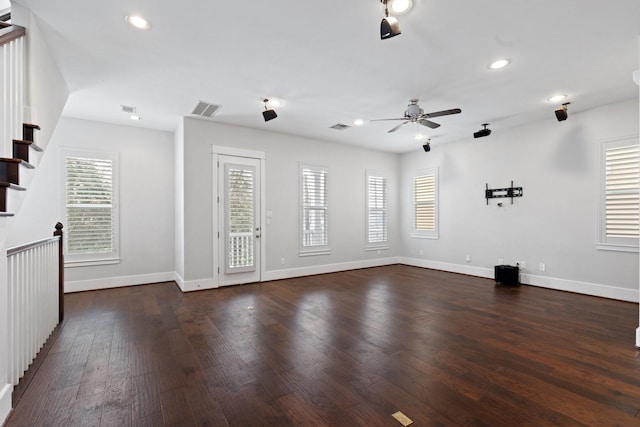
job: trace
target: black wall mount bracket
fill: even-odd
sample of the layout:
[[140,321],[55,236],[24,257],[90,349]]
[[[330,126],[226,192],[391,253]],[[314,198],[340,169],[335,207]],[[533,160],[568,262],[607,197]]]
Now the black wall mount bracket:
[[489,189],[488,182],[486,185],[485,195],[486,201],[487,206],[490,199],[495,198],[511,198],[511,204],[513,204],[513,197],[523,197],[523,187],[513,187],[513,181],[511,181],[511,186],[507,188],[501,188]]

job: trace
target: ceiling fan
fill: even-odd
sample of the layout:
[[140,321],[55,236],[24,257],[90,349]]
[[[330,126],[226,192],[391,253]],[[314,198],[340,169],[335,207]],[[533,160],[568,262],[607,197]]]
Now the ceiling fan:
[[381,121],[402,120],[403,122],[388,131],[388,133],[394,132],[404,125],[410,122],[419,124],[433,129],[437,128],[441,125],[439,124],[427,119],[461,113],[461,109],[457,108],[453,109],[434,112],[425,114],[422,108],[418,104],[418,99],[411,99],[407,109],[404,113],[404,117],[400,118],[378,119],[370,120],[373,121]]

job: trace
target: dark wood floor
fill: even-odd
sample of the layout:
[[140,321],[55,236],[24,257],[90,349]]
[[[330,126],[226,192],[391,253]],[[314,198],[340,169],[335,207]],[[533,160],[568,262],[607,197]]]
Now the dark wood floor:
[[489,280],[405,266],[391,266],[184,294],[172,283],[167,283],[66,295],[66,319],[56,340],[7,423],[7,427],[32,425],[77,426],[260,426],[401,426],[391,415],[400,410],[420,426],[640,426],[640,356],[633,344],[639,305],[525,286],[514,288],[497,287]]

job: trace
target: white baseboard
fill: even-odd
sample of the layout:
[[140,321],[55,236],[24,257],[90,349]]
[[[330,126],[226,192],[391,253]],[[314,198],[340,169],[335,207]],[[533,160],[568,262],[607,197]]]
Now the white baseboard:
[[9,415],[12,409],[12,396],[13,386],[10,384],[5,384],[0,390],[0,426],[3,426]]
[[107,278],[65,282],[65,293],[69,293],[103,289],[122,287],[161,282],[174,281],[175,276],[175,272],[167,272],[163,273],[157,273]]
[[640,328],[639,326],[636,330],[636,347],[640,348]]
[[617,300],[632,302],[638,302],[640,293],[638,289],[631,289],[607,285],[576,281],[550,277],[533,275],[522,273],[520,275],[521,283],[536,286],[553,289],[607,298]]
[[330,273],[356,269],[373,267],[396,264],[400,262],[398,257],[389,257],[385,258],[372,259],[332,264],[328,264],[313,266],[279,270],[265,271],[263,281],[270,281],[305,276]]
[[479,277],[492,278],[494,277],[494,270],[491,268],[476,267],[468,265],[463,265],[430,260],[402,257],[398,260],[402,264],[418,267],[426,268],[463,274],[475,276]]
[[213,278],[193,280],[189,281],[185,281],[178,273],[175,273],[174,281],[175,280],[182,292],[186,292],[197,291],[208,289],[214,289],[219,287]]
[[[546,288],[572,292],[618,300],[633,302],[639,302],[640,292],[638,289],[631,289],[607,285],[583,282],[529,274],[520,272],[520,282],[524,284]],[[412,258],[407,258],[401,257],[399,263],[415,266],[488,278],[494,278],[494,272],[493,268],[487,268],[447,263],[429,260]]]

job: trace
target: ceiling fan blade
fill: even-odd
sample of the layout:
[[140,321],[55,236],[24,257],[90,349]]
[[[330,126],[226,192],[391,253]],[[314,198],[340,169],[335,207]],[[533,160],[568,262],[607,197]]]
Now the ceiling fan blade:
[[445,110],[441,111],[424,114],[421,116],[427,118],[439,117],[448,115],[457,114],[461,113],[461,109],[457,108],[455,109]]
[[380,119],[376,119],[370,120],[371,122],[376,121],[389,121],[402,120],[406,120],[406,117],[402,117],[404,118],[394,118]]
[[386,133],[391,133],[396,131],[397,130],[402,126],[408,123],[408,121],[406,121],[402,123],[393,128]]
[[438,128],[441,125],[439,124],[423,118],[418,120],[418,123],[424,126],[428,127],[432,129]]

